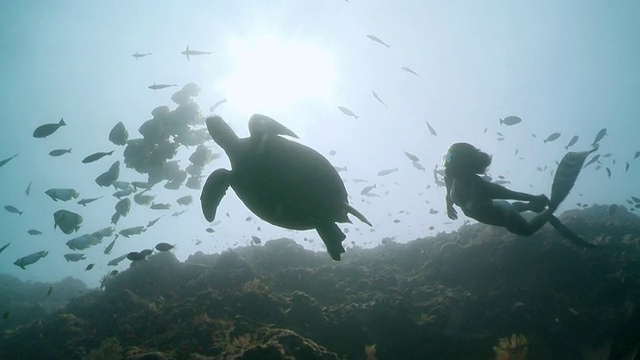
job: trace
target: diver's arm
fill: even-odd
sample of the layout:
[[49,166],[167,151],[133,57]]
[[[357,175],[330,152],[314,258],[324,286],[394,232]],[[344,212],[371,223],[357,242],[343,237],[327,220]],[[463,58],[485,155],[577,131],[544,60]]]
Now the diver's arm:
[[452,181],[453,181],[450,176],[445,175],[446,196],[445,198],[446,202],[447,214],[449,218],[453,220],[457,219],[457,213],[453,206],[453,202],[450,195],[452,185]]

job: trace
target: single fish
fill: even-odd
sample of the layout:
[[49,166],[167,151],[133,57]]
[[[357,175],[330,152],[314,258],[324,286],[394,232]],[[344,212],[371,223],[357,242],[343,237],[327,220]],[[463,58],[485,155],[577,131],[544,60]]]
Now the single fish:
[[592,146],[595,146],[606,134],[607,136],[607,132],[606,128],[602,128],[597,134],[592,144]]
[[131,195],[134,191],[133,187],[128,189],[120,190],[113,193],[112,195],[117,198],[120,199],[127,196]]
[[123,255],[113,259],[106,264],[109,266],[115,266],[119,264],[122,260],[126,259],[128,254],[125,254]]
[[43,233],[40,231],[35,229],[31,229],[27,231],[28,234],[33,236],[36,235],[40,235]]
[[134,226],[136,227],[132,227],[121,230],[119,233],[122,236],[128,238],[133,235],[137,235],[141,234],[146,231],[146,227],[144,226]]
[[611,179],[611,171],[607,166],[605,169],[607,173],[609,179],[610,177]]
[[146,256],[144,255],[140,252],[129,252],[126,256],[126,258],[133,262],[138,261],[140,261],[146,259]]
[[429,122],[425,120],[425,122],[428,128],[431,135],[436,136],[437,136],[437,134],[433,127],[431,126]]
[[343,113],[346,115],[353,117],[358,120],[359,116],[355,115],[351,110],[347,108],[342,106],[338,106],[338,109]]
[[601,155],[597,154],[591,158],[591,159],[582,167],[585,168],[589,165],[592,164],[597,161],[601,157],[599,156]]
[[166,203],[157,203],[153,202],[150,207],[150,209],[155,210],[167,210],[171,208],[171,205]]
[[115,230],[114,226],[109,226],[94,232],[91,235],[96,238],[100,240],[101,240],[105,237],[109,237],[112,236]]
[[145,57],[152,54],[151,52],[147,53],[141,53],[137,52],[131,55],[135,58],[136,58],[136,60],[139,58]]
[[83,250],[95,245],[100,244],[101,240],[91,234],[85,234],[78,237],[72,239],[66,242],[66,245],[72,250]]
[[149,221],[146,227],[148,228],[152,226],[158,222],[158,221],[165,215],[161,216],[153,220]]
[[412,161],[420,161],[420,159],[416,156],[412,154],[405,151],[404,154]]
[[410,68],[408,67],[402,67],[401,69],[416,76],[420,77],[420,75]]
[[226,98],[217,102],[212,106],[210,108],[210,112],[213,113],[217,108],[220,105],[227,102],[227,100]]
[[24,213],[15,207],[11,205],[7,205],[3,207],[8,211],[8,212],[17,214],[21,215]]
[[378,101],[386,107],[388,107],[388,106],[379,96],[376,92],[372,90],[372,94],[377,101]]
[[16,153],[16,154],[10,157],[0,161],[0,167],[4,166],[6,164],[11,160],[17,156],[18,156],[18,153]]
[[124,125],[122,122],[118,122],[112,129],[109,134],[109,139],[113,144],[118,145],[126,145],[127,143],[128,138],[129,134]]
[[153,201],[155,197],[154,195],[145,195],[145,192],[149,190],[145,190],[141,192],[134,195],[134,201],[139,205],[150,205]]
[[637,151],[634,155],[634,159],[638,158],[639,156],[640,158],[640,151]]
[[6,244],[1,247],[0,248],[0,253],[2,253],[10,244],[10,242]]
[[639,203],[640,203],[640,198],[633,196],[629,197],[634,201],[632,202]]
[[128,214],[130,210],[131,206],[131,201],[129,198],[125,198],[121,200],[115,205],[115,213],[112,215],[111,222],[116,225],[121,216],[122,217],[126,217]]
[[374,35],[368,34],[370,35],[366,35],[369,39],[388,48],[390,48],[391,47],[379,38]]
[[176,84],[156,84],[154,81],[153,85],[148,86],[149,89],[156,90],[162,89],[170,87],[174,87],[178,85]]
[[171,216],[173,217],[177,217],[183,214],[189,210],[181,210],[183,211],[178,211],[174,212]]
[[166,243],[163,242],[158,244],[155,247],[155,249],[162,252],[167,251],[168,251],[174,248],[176,246]]
[[93,269],[94,265],[94,263],[92,263],[88,265],[87,266],[85,269],[85,271],[89,271],[89,270]]
[[379,171],[377,175],[379,176],[383,176],[388,175],[399,170],[396,168],[392,168],[394,169],[387,169]]
[[124,181],[116,181],[112,184],[116,190],[128,190],[130,189],[135,191],[135,189],[131,184],[131,183]]
[[47,297],[49,297],[53,290],[53,287],[50,286],[47,292]]
[[413,161],[412,164],[414,167],[415,168],[421,171],[426,171],[426,170],[419,162],[415,161]]
[[579,138],[576,134],[575,136],[572,137],[572,138],[569,142],[565,147],[566,150],[568,150],[568,148],[572,146],[576,143]]
[[205,55],[209,55],[213,53],[211,52],[201,51],[195,50],[191,50],[189,49],[189,45],[187,45],[186,48],[186,50],[180,53],[186,56],[188,61],[190,61],[190,56]]
[[8,310],[4,313],[3,314],[3,319],[6,320],[10,318],[11,316],[11,312],[12,311]]
[[64,210],[59,210],[54,213],[54,229],[58,227],[66,234],[70,234],[77,231],[80,227],[83,221],[82,216],[76,213],[70,211]]
[[31,187],[32,183],[32,182],[31,180],[27,187],[25,191],[26,196],[29,196],[30,194]]
[[63,255],[67,262],[77,262],[81,260],[83,260],[87,257],[84,254],[80,253],[69,253]]
[[627,172],[630,166],[629,162],[625,162],[625,172]]
[[78,201],[77,203],[83,206],[86,206],[86,204],[90,203],[102,198],[104,196],[99,196],[101,197],[85,199],[84,198]]
[[523,120],[517,116],[509,116],[505,118],[504,119],[500,118],[500,123],[501,125],[504,124],[508,126],[511,126],[519,123]]
[[153,184],[147,183],[149,182],[134,181],[130,183],[134,188],[136,192],[139,189],[143,189],[148,190],[152,188]]
[[120,161],[115,161],[110,167],[107,171],[99,175],[95,180],[98,185],[102,187],[107,187],[112,185],[118,179],[120,171]]
[[56,131],[62,126],[65,126],[66,124],[62,118],[58,123],[50,123],[42,125],[36,128],[33,133],[33,137],[36,138],[44,138],[52,134]]
[[55,157],[61,156],[68,153],[71,153],[72,149],[73,148],[68,148],[70,149],[58,149],[50,151],[49,154],[50,156]]
[[374,183],[374,185],[370,185],[365,187],[361,190],[361,195],[366,195],[372,190],[377,187],[376,186]]
[[40,251],[23,257],[18,259],[14,262],[14,265],[18,266],[24,270],[26,266],[30,265],[47,256],[48,255],[48,251]]
[[45,192],[52,200],[57,201],[59,200],[64,201],[68,201],[76,198],[80,195],[79,194],[76,190],[72,189],[57,188],[53,188],[46,191]]
[[334,166],[335,170],[338,172],[347,171],[347,166],[342,167],[336,166]]
[[545,143],[550,142],[555,140],[559,138],[561,135],[560,133],[556,132],[551,134],[548,137],[542,141]]
[[112,151],[108,152],[97,152],[86,157],[82,160],[82,163],[89,163],[94,162],[106,156],[112,155],[114,151],[113,149]]
[[191,195],[187,195],[177,199],[176,202],[180,205],[186,206],[191,204],[193,202],[193,198]]
[[261,244],[261,242],[262,242],[260,238],[256,236],[251,236],[252,239],[252,243],[257,244]]

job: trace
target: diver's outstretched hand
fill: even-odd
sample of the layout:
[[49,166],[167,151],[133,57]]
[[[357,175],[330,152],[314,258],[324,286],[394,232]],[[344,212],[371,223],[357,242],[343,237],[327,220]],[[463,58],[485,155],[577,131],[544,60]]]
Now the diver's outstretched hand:
[[536,196],[535,195],[535,200],[531,200],[529,203],[529,209],[534,212],[538,213],[543,211],[548,204],[549,200],[547,196],[543,194],[540,195]]
[[452,206],[447,208],[447,213],[448,217],[452,220],[456,220],[458,216],[457,217],[457,212]]

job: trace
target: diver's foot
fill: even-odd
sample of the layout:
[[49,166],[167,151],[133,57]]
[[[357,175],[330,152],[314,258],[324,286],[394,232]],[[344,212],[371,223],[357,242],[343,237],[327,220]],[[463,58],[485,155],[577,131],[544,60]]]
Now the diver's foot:
[[538,213],[542,212],[549,203],[549,199],[543,194],[541,195],[536,196],[536,199],[529,202],[529,210]]

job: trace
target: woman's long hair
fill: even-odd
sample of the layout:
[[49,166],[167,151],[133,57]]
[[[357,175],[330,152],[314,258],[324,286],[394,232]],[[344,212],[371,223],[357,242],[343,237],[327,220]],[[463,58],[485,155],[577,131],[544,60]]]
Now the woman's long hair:
[[465,173],[484,174],[491,163],[492,159],[491,156],[470,144],[461,142],[462,143],[456,143],[450,146],[444,158],[444,162],[445,170],[456,173]]

